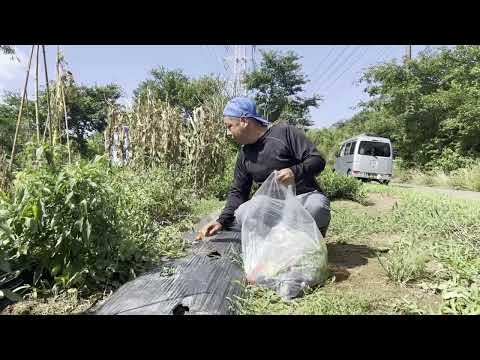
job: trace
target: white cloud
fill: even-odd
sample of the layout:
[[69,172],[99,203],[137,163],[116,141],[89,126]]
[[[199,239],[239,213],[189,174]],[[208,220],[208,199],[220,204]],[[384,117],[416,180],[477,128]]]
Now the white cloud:
[[29,58],[19,49],[15,46],[16,55],[18,59],[14,57],[1,53],[0,56],[0,90],[5,90],[9,83],[18,80],[20,77],[25,76]]

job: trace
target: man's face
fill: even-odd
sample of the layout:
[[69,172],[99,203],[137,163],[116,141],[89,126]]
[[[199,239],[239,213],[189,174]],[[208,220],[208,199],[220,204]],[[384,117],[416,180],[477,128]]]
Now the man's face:
[[229,132],[233,137],[235,141],[242,145],[247,144],[247,139],[248,121],[246,118],[240,118],[224,117],[224,122]]

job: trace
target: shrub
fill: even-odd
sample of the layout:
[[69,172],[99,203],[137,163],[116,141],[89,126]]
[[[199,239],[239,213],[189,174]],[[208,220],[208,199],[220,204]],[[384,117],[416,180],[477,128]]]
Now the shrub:
[[225,161],[225,166],[223,170],[219,175],[215,176],[209,184],[207,193],[212,196],[220,200],[225,200],[227,196],[233,181],[234,177],[234,171],[237,158],[237,149],[234,145],[230,145],[230,149],[227,153]]
[[88,138],[86,147],[85,154],[84,156],[89,159],[94,159],[96,155],[97,156],[101,156],[106,153],[105,152],[105,148],[104,135],[103,133],[97,133],[89,138]]
[[472,159],[461,155],[457,152],[449,148],[445,148],[442,153],[439,157],[429,162],[426,166],[427,169],[439,169],[448,174],[449,173],[455,170],[466,167],[472,164]]
[[360,201],[366,197],[366,193],[361,182],[353,177],[348,177],[338,174],[328,167],[321,174],[318,180],[324,190],[326,195],[330,200],[337,199],[348,199],[356,201]]
[[45,287],[57,289],[76,287],[91,289],[108,284],[114,280],[122,282],[127,280],[129,272],[130,263],[119,263],[121,238],[117,213],[115,207],[115,195],[109,183],[107,166],[104,159],[98,158],[91,162],[80,162],[73,165],[54,167],[41,166],[29,168],[17,174],[11,198],[4,197],[0,202],[1,225],[0,232],[0,248],[7,252],[11,261],[19,268],[33,274],[32,284],[36,285],[40,281]]
[[450,185],[460,189],[471,190],[476,191],[480,191],[480,163],[478,163],[465,168],[456,170],[451,174],[450,181]]
[[[161,167],[145,170],[135,170],[127,168],[117,170],[113,179],[113,186],[117,195],[117,207],[125,237],[141,249],[152,258],[163,255],[176,255],[181,249],[179,242],[179,232],[172,228],[176,222],[181,224],[183,220],[188,220],[195,200],[192,191],[180,173],[174,173]],[[165,231],[170,232],[176,236],[165,237]],[[170,239],[173,244],[166,244]],[[171,251],[176,247],[178,251]]]

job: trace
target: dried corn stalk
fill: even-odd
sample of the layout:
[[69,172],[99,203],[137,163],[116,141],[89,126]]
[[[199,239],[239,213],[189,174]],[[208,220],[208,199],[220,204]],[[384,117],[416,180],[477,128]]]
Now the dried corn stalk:
[[9,169],[9,163],[7,160],[7,156],[6,154],[0,146],[0,191],[4,191],[7,192],[11,184],[12,179],[10,170]]
[[147,92],[146,97],[139,99],[135,105],[132,112],[128,113],[125,123],[129,125],[133,156],[134,161],[138,164],[145,166],[149,166],[157,164],[161,164],[171,168],[179,165],[182,157],[181,136],[185,129],[184,121],[180,110],[165,103],[154,99],[150,92]]
[[226,134],[222,119],[223,102],[219,99],[212,99],[210,102],[194,110],[192,120],[189,124],[189,128],[186,134],[182,139],[186,151],[186,161],[189,174],[195,190],[198,192],[206,186],[210,180],[223,170],[225,165],[226,145]]
[[134,164],[142,167],[160,165],[172,169],[181,169],[185,171],[194,189],[199,193],[204,189],[211,179],[223,171],[227,149],[225,128],[222,120],[223,99],[212,99],[203,106],[195,109],[191,118],[187,120],[180,109],[155,99],[148,90],[146,96],[138,100],[130,112],[121,112],[112,107],[110,111],[108,124],[105,134],[106,151],[110,154],[115,151],[120,151],[112,155],[113,158],[124,159],[125,155],[122,151],[125,137],[123,129],[127,126],[130,132],[131,150]]
[[129,130],[129,126],[124,124],[128,123],[127,114],[121,111],[115,106],[111,105],[109,112],[109,121],[104,133],[105,147],[105,152],[109,154],[112,163],[116,165],[125,165],[131,161],[131,152]]

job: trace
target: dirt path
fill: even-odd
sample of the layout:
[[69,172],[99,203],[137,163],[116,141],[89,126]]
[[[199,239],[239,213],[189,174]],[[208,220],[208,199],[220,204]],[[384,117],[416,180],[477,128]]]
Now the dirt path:
[[411,189],[415,191],[430,192],[440,193],[449,196],[462,199],[472,200],[472,199],[480,201],[480,192],[469,191],[457,190],[447,188],[435,187],[422,186],[420,185],[406,184],[392,183],[391,186]]
[[[418,308],[430,313],[438,311],[441,301],[439,296],[427,293],[415,286],[402,286],[389,280],[376,255],[384,255],[389,252],[393,244],[401,236],[394,234],[377,233],[366,237],[360,237],[347,241],[336,241],[335,236],[327,241],[330,271],[334,274],[334,282],[324,287],[327,292],[341,296],[350,295],[364,299],[372,305],[372,314],[393,313],[402,313],[402,305],[404,310],[407,303],[416,304]],[[384,194],[372,193],[368,195],[368,207],[357,203],[343,200],[335,202],[337,206],[349,208],[355,211],[360,211],[375,217],[390,216],[395,203],[401,200]]]

